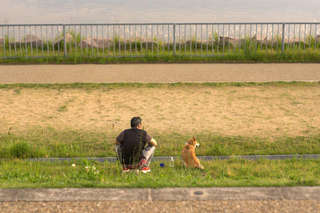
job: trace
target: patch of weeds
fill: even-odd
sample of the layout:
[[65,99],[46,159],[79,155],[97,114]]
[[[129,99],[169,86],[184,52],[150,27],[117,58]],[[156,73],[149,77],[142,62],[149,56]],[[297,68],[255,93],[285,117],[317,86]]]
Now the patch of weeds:
[[231,150],[228,149],[224,144],[216,143],[211,148],[210,153],[211,151],[212,155],[218,156],[229,155],[232,153]]
[[[10,158],[10,152],[8,147],[1,147],[0,152],[0,158]],[[0,161],[1,163],[1,159]]]
[[15,90],[14,88],[14,92],[16,95],[20,95],[21,93],[21,89],[17,88]]
[[67,106],[65,105],[60,106],[57,110],[59,112],[66,112],[67,110]]
[[232,90],[228,93],[231,94],[237,93],[237,90]]
[[75,98],[70,98],[72,99],[67,100],[64,105],[60,106],[57,110],[59,112],[66,112],[67,111],[67,107],[69,103],[73,102]]
[[304,103],[297,101],[293,101],[292,100],[291,105],[299,105]]
[[75,143],[53,143],[55,142],[52,143],[47,145],[48,151],[51,154],[49,155],[55,156],[70,157],[91,155],[87,152],[91,152],[94,148],[95,145],[97,148],[100,147],[99,144],[95,144],[81,143],[83,144]]
[[45,153],[40,149],[35,149],[25,142],[19,142],[12,144],[9,148],[10,157],[15,158],[30,158],[41,157],[45,156]]

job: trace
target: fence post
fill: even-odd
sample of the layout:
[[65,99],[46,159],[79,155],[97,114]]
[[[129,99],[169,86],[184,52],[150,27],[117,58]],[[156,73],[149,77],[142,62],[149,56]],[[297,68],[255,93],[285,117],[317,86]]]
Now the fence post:
[[282,43],[281,52],[284,53],[285,43],[285,25],[283,22],[282,27]]
[[67,50],[66,37],[66,33],[65,24],[63,24],[63,33],[64,47],[64,57],[68,56],[67,55]]
[[6,37],[4,32],[5,28],[4,30],[5,27],[3,25],[2,30],[3,43],[4,55],[5,57],[6,55]]
[[175,57],[176,53],[176,25],[174,22],[173,27],[173,54]]

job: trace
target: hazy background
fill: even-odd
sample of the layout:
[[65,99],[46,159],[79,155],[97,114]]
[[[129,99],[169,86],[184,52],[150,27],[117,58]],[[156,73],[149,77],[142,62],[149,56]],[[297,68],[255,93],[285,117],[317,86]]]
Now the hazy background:
[[174,0],[82,0],[0,0],[0,24],[35,23],[106,23],[135,22],[139,23],[144,22],[268,22],[272,21],[281,22],[283,21],[320,22],[320,0],[293,0],[289,1],[285,0]]

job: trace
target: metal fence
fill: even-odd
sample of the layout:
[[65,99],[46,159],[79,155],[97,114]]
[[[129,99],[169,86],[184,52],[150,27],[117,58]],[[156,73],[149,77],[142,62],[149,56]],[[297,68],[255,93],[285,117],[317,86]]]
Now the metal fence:
[[25,25],[0,25],[0,58],[21,57],[50,57],[55,56],[76,57],[80,56],[87,57],[121,57],[126,56],[130,57],[149,56],[180,55],[201,56],[214,56],[228,54],[250,54],[265,51],[283,52],[290,51],[299,51],[303,50],[318,51],[320,48],[320,23],[151,23],[139,24],[130,23],[126,24],[47,24]]

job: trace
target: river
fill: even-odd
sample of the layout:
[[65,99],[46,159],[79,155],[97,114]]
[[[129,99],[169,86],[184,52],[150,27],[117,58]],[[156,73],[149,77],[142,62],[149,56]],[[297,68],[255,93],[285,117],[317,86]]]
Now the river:
[[290,22],[294,21],[305,22],[320,22],[320,0],[293,0],[289,1],[285,0],[204,0],[134,0],[90,0],[49,0],[45,1],[41,0],[1,0],[0,13],[0,24],[19,24],[46,23],[117,23],[170,22]]

